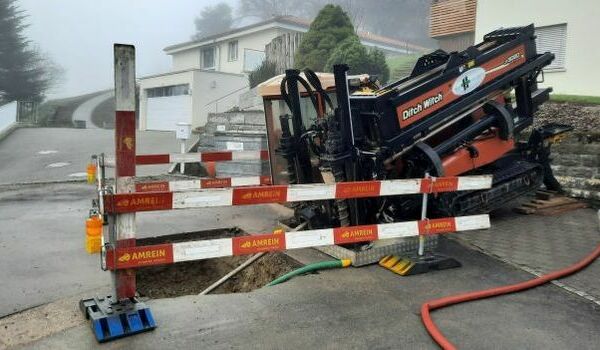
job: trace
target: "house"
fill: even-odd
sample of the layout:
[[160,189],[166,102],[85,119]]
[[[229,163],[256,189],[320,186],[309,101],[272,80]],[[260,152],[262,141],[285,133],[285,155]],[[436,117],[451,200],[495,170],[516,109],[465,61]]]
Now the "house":
[[600,70],[597,65],[600,60],[600,47],[596,38],[600,30],[600,5],[597,0],[580,0],[573,2],[558,0],[530,0],[526,1],[512,0],[500,1],[478,1],[475,34],[476,40],[481,40],[486,33],[501,26],[506,27],[522,25],[534,23],[536,27],[537,45],[538,52],[550,51],[556,55],[554,62],[544,70],[544,85],[553,87],[555,93],[581,95],[600,96]]
[[482,41],[485,34],[501,27],[523,26],[534,23],[536,36],[537,52],[553,52],[556,57],[552,64],[545,68],[543,72],[544,82],[539,85],[553,87],[554,93],[563,94],[600,96],[600,71],[596,64],[600,59],[600,47],[594,43],[593,38],[600,30],[600,23],[597,19],[600,15],[600,7],[596,0],[581,0],[576,3],[557,0],[531,0],[527,1],[513,0],[498,1],[488,0],[433,0],[430,10],[430,36],[438,41],[439,47],[447,51],[460,51],[473,44]]
[[[265,58],[265,47],[275,39],[284,35],[304,33],[309,29],[310,21],[290,16],[283,16],[195,40],[168,46],[163,51],[172,57],[172,72],[140,78],[140,129],[159,130],[174,130],[176,122],[189,122],[194,127],[204,126],[209,112],[222,112],[236,106],[238,97],[248,89],[247,74],[261,64]],[[388,55],[400,55],[427,52],[427,48],[390,38],[359,31],[358,35],[362,43],[368,47],[378,48]]]
[[474,44],[475,34],[475,25],[477,0],[435,0],[431,2],[430,13],[430,22],[429,31],[430,37],[436,40],[440,49],[448,52],[457,51],[461,51]]

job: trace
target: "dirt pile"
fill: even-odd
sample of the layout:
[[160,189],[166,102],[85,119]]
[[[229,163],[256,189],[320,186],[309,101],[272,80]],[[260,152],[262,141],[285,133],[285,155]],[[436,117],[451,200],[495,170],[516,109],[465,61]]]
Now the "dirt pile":
[[[137,289],[140,296],[152,298],[167,298],[187,295],[198,294],[249,258],[251,256],[234,256],[207,260],[185,262],[171,265],[141,268],[137,270]],[[260,288],[276,278],[301,266],[301,264],[282,253],[268,253],[212,292],[216,294],[247,292]],[[242,231],[236,228],[231,229],[193,232],[167,236],[142,239],[138,240],[139,245],[170,243],[201,239],[229,238],[246,234]]]

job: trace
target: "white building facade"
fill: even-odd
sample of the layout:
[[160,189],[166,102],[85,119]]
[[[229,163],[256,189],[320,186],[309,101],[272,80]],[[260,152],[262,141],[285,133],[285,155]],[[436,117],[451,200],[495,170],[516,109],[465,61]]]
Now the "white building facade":
[[596,0],[580,0],[573,2],[558,0],[506,0],[502,1],[488,0],[477,1],[475,42],[481,41],[484,35],[500,27],[520,26],[534,23],[536,27],[537,45],[538,52],[550,51],[555,54],[556,58],[554,62],[544,70],[544,85],[553,87],[555,93],[562,94],[600,96],[600,69],[597,64],[600,60],[600,47],[596,38],[600,30],[600,3]]
[[[265,58],[265,46],[282,34],[308,31],[310,22],[294,17],[284,16],[196,40],[173,45],[163,50],[172,57],[172,72],[146,77],[140,79],[140,130],[174,130],[177,122],[191,123],[194,128],[205,126],[209,112],[223,112],[235,106],[240,95],[249,89],[247,74],[257,68]],[[378,48],[388,54],[402,55],[428,51],[423,47],[359,31],[358,35],[365,46]]]

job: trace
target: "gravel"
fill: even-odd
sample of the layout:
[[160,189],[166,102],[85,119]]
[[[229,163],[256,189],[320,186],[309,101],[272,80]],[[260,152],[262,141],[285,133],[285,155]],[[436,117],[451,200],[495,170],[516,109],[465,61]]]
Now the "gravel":
[[562,102],[546,102],[540,106],[539,110],[535,115],[535,126],[539,126],[551,122],[572,125],[575,132],[580,133],[600,132],[600,105],[587,105]]

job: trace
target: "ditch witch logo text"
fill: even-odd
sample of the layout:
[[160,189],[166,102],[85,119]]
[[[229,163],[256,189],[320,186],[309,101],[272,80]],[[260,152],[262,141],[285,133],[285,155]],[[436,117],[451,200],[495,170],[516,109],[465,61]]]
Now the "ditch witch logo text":
[[415,105],[411,106],[406,109],[402,111],[402,120],[405,121],[410,118],[417,115],[422,112],[439,103],[443,101],[444,96],[442,92],[438,92],[438,93],[432,96],[425,97],[423,100]]

